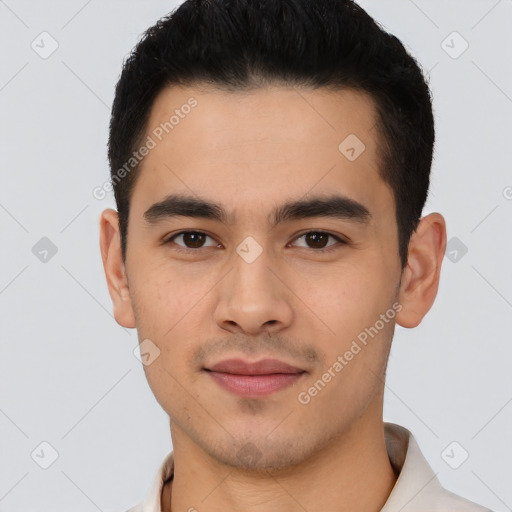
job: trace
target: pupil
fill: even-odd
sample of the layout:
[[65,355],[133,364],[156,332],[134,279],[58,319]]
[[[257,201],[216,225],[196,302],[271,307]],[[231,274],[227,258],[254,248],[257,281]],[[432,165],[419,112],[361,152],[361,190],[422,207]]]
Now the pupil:
[[[202,242],[204,242],[203,237],[204,239],[204,236],[198,233],[189,233],[184,235],[184,239],[186,246],[191,245],[193,248],[197,248],[201,246]],[[196,236],[196,242],[192,241],[190,245],[186,240],[192,237],[192,238]],[[197,240],[198,237],[199,240]]]
[[[321,238],[323,237],[325,242],[326,235],[321,233],[313,233],[308,235],[307,234],[308,242],[312,240],[310,239],[313,239],[313,244],[316,248],[318,246],[316,245],[315,244],[315,238],[318,243],[318,241],[319,236]],[[324,247],[325,244],[320,244],[320,247]]]

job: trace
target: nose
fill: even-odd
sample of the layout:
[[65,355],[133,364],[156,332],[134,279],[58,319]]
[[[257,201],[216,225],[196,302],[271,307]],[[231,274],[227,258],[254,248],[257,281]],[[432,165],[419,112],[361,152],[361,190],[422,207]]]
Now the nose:
[[293,311],[291,301],[293,295],[286,283],[290,278],[273,264],[264,252],[254,261],[249,263],[236,254],[234,258],[234,267],[222,281],[214,316],[216,322],[220,328],[233,333],[244,333],[248,335],[258,335],[264,333],[276,333],[289,326],[293,319]]

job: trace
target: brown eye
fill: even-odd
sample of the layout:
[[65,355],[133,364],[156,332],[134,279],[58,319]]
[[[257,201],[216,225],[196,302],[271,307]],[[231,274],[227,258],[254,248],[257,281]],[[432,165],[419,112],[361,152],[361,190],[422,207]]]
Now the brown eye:
[[328,235],[324,233],[319,233],[313,232],[305,235],[305,240],[315,248],[324,248],[328,241],[330,235]]
[[204,242],[205,238],[205,235],[200,233],[190,232],[192,233],[185,233],[182,235],[184,244],[189,248],[197,248],[201,247]]
[[[176,245],[176,250],[180,251],[181,250],[187,251],[188,250],[194,251],[203,247],[208,247],[217,246],[218,244],[214,243],[208,246],[204,246],[204,243],[207,238],[211,238],[210,236],[204,233],[195,231],[184,231],[174,235],[167,240],[166,243],[171,243]],[[175,242],[175,240],[178,240],[181,239],[182,243]]]
[[[306,248],[316,249],[319,252],[326,252],[337,248],[340,244],[342,245],[347,244],[342,239],[332,234],[326,232],[320,231],[312,231],[305,233],[296,238],[296,240],[303,239],[307,243]],[[334,243],[329,245],[327,245],[329,238],[331,238],[338,242],[338,244]]]

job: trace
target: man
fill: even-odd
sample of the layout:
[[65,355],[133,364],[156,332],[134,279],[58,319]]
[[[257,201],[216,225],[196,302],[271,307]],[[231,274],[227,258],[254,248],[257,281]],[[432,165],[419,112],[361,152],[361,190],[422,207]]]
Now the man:
[[412,434],[401,426],[382,421],[385,372],[395,325],[416,328],[435,300],[446,243],[446,224],[439,212],[420,217],[427,197],[434,139],[434,127],[430,93],[418,65],[395,37],[386,33],[351,0],[190,0],[148,30],[125,64],[116,91],[110,128],[109,158],[118,211],[106,209],[101,216],[101,250],[116,321],[126,328],[137,328],[146,375],[154,395],[169,416],[173,451],[164,459],[146,499],[131,511],[253,511],[258,512],[333,511],[484,511],[482,507],[444,490],[422,455]]

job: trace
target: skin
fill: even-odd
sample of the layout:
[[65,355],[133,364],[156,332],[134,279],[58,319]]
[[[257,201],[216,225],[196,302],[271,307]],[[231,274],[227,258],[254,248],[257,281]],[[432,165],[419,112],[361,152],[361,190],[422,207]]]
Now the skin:
[[[122,261],[117,213],[111,209],[103,211],[100,222],[100,246],[116,321],[125,328],[137,328],[140,342],[148,337],[160,349],[160,356],[144,369],[153,394],[169,416],[175,463],[174,481],[164,487],[161,510],[240,511],[271,512],[381,510],[397,479],[387,456],[382,419],[384,376],[395,324],[410,328],[417,326],[435,301],[446,242],[445,220],[438,212],[423,217],[411,240],[407,266],[401,271],[393,191],[378,175],[379,134],[375,128],[375,108],[370,96],[351,90],[333,92],[277,86],[240,93],[229,93],[198,86],[166,88],[155,100],[148,124],[148,133],[194,96],[199,104],[144,158],[131,200],[126,261]],[[295,385],[261,398],[242,398],[221,388],[203,368],[231,356],[253,361],[275,357],[306,371]],[[295,220],[271,229],[266,218],[272,209],[286,200],[303,198],[307,194],[328,195],[335,191],[366,205],[373,218],[367,225],[340,219],[322,218]],[[143,212],[170,193],[191,194],[221,203],[231,217],[230,223],[182,217],[165,219],[152,224],[144,220]],[[314,384],[367,326],[371,326],[397,302],[402,309],[306,406],[298,401],[298,394]],[[337,147],[350,134],[355,134],[367,147],[355,161],[349,161]],[[259,243],[263,252],[250,264],[235,249],[248,235]],[[316,245],[301,235],[314,231],[325,231],[349,242],[344,245],[331,238]],[[202,245],[181,236],[166,242],[170,235],[189,230],[207,233]],[[250,444],[257,456],[243,461],[236,455]],[[337,245],[336,250],[322,254],[319,247]],[[189,253],[177,253],[176,246],[189,247]]]

